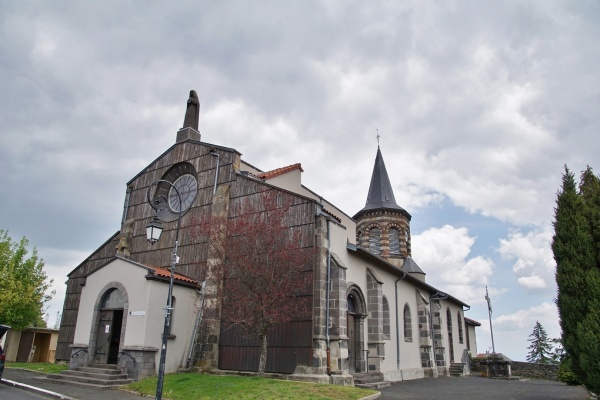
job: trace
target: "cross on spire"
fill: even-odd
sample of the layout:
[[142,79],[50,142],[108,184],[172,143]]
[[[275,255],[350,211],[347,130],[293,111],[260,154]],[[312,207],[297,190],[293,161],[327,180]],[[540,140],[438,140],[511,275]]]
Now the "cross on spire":
[[378,144],[378,149],[380,146],[380,136],[378,132],[378,128],[376,131],[377,131],[377,135],[376,136]]

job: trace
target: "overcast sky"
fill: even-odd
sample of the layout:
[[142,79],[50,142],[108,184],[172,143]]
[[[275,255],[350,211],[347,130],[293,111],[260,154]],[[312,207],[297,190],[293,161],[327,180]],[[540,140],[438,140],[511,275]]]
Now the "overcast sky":
[[555,304],[555,266],[550,248],[554,204],[565,163],[578,175],[587,165],[600,168],[599,138],[600,74],[600,3],[593,1],[284,1],[150,1],[20,1],[0,3],[0,200],[0,229],[8,229],[14,240],[26,236],[44,259],[57,293],[48,310],[51,327],[64,299],[66,275],[119,229],[127,181],[174,143],[176,132],[182,125],[189,89],[196,89],[201,101],[200,126],[203,141],[236,148],[246,161],[264,170],[302,162],[304,184],[352,216],[364,206],[377,147],[376,130],[398,204],[412,214],[413,258],[427,274],[427,282],[472,305],[465,315],[482,323],[478,331],[478,352],[492,350],[484,286],[488,285],[493,307],[495,349],[516,360],[525,360],[529,335],[538,319],[552,338],[561,335]]

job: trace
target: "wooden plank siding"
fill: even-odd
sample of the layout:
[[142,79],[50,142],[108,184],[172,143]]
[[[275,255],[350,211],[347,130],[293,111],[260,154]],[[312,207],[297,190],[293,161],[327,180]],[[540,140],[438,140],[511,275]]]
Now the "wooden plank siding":
[[[266,372],[293,373],[297,365],[311,365],[312,359],[312,320],[300,320],[275,326],[269,333],[267,337],[268,346]],[[224,370],[257,371],[260,357],[260,343],[257,337],[250,337],[238,326],[222,327],[219,345],[219,368]]]
[[[130,244],[130,259],[142,264],[157,267],[170,266],[177,225],[176,221],[163,223],[163,231],[160,241],[152,246],[147,242],[145,228],[155,213],[147,203],[146,194],[149,186],[164,175],[171,166],[182,161],[188,162],[196,168],[198,183],[198,194],[192,206],[181,218],[180,240],[178,252],[180,263],[176,268],[177,272],[198,280],[203,280],[206,262],[209,252],[208,244],[202,242],[201,238],[193,233],[193,226],[200,221],[203,214],[209,211],[213,201],[213,189],[217,160],[209,151],[216,150],[220,156],[218,185],[229,184],[229,218],[235,218],[242,211],[244,202],[261,203],[261,193],[270,190],[276,190],[284,197],[292,202],[293,206],[285,223],[290,229],[301,230],[301,245],[307,249],[315,247],[315,217],[316,205],[314,201],[273,187],[255,179],[236,172],[235,162],[239,162],[239,154],[230,149],[226,149],[198,142],[190,141],[175,145],[128,183],[131,193],[124,220],[133,220]],[[269,351],[267,370],[272,372],[293,373],[297,364],[312,365],[312,311],[306,310],[304,319],[276,327],[269,335]],[[75,269],[69,276],[57,348],[56,360],[70,360],[70,347],[73,343],[82,283],[88,275],[110,260],[116,253],[116,246],[120,238],[118,233]],[[234,328],[222,331],[219,344],[219,367],[223,369],[242,370],[256,370],[258,366],[259,347],[255,340],[248,340]],[[307,289],[307,296],[312,299],[313,287]],[[314,267],[304,272],[312,275]]]

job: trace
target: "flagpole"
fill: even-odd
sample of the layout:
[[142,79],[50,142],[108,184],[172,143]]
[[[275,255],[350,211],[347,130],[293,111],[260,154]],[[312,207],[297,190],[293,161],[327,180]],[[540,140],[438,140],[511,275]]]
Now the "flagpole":
[[493,333],[492,324],[492,310],[490,297],[489,297],[487,285],[486,286],[486,294],[485,299],[487,300],[488,306],[489,320],[491,337],[493,354],[496,354],[495,349]]

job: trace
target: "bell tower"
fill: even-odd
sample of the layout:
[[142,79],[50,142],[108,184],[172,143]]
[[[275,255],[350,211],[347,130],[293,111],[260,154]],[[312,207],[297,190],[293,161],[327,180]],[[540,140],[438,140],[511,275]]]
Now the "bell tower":
[[384,259],[400,269],[411,254],[411,246],[410,225],[411,215],[396,203],[392,188],[380,148],[378,147],[376,157],[365,207],[352,217],[357,221],[357,245]]

